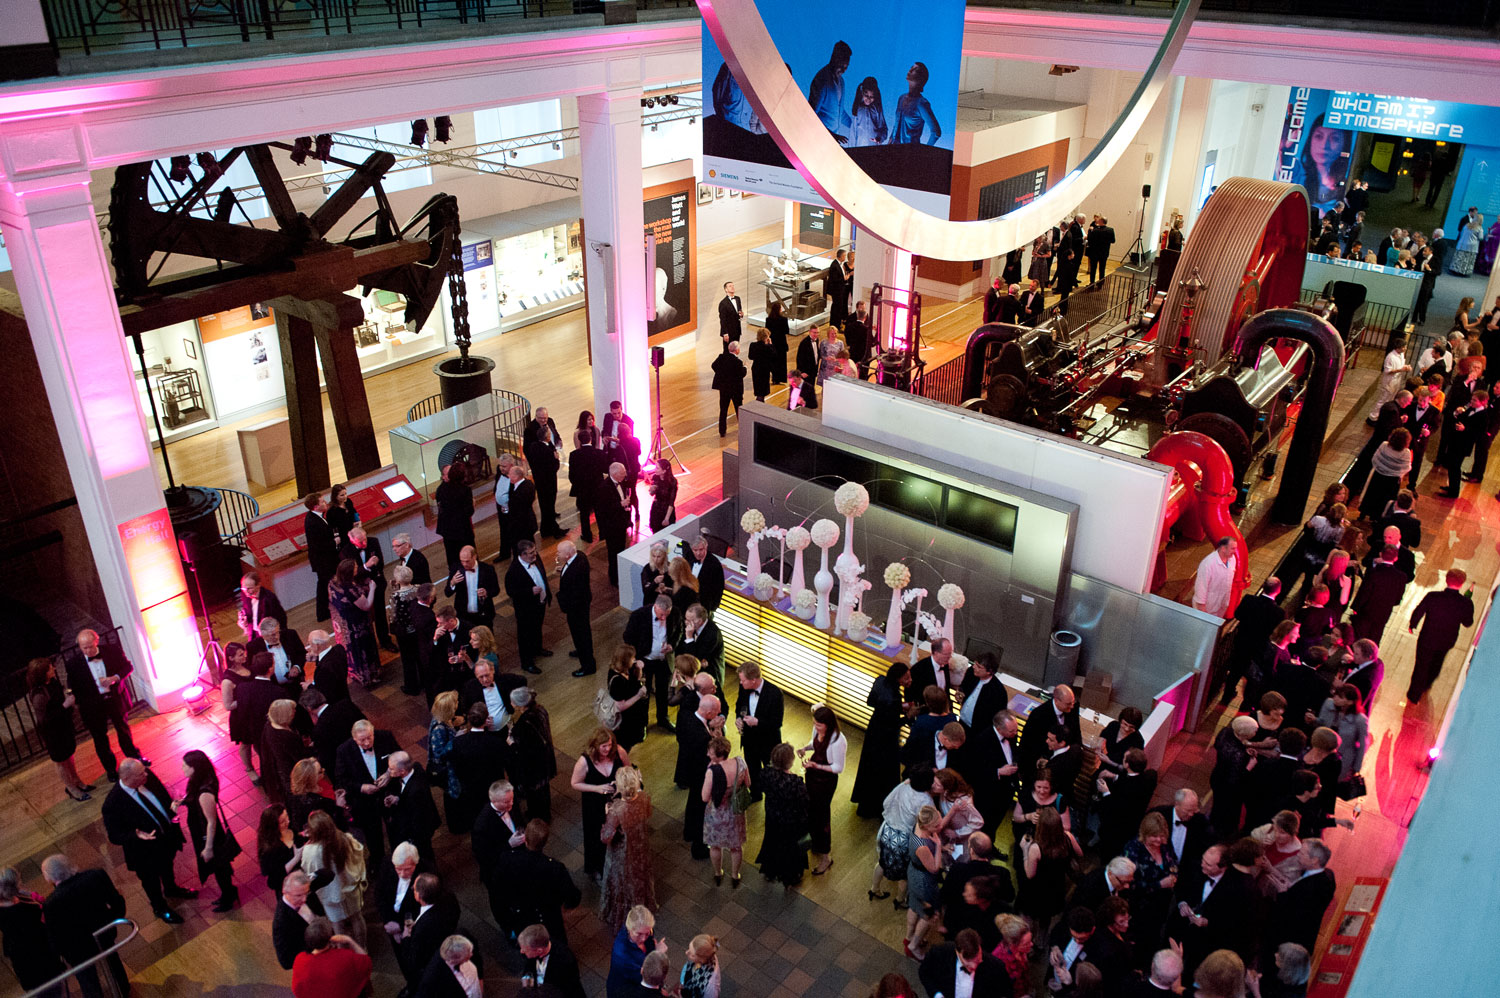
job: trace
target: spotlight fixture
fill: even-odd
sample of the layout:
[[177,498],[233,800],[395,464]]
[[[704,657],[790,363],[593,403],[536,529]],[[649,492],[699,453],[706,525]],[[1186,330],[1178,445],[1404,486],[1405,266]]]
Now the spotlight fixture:
[[411,126],[411,135],[409,144],[420,147],[426,145],[429,128],[425,118],[420,118],[412,121]]
[[696,116],[688,118],[688,123],[691,127],[696,124]]
[[312,150],[314,139],[310,136],[303,136],[295,139],[290,157],[294,164],[300,166],[304,164]]
[[452,120],[450,116],[446,115],[441,115],[434,118],[435,136],[433,140],[446,144],[451,141]]
[[560,142],[552,142],[552,149],[555,151],[560,151]]
[[217,223],[224,223],[228,221],[237,202],[237,198],[232,188],[226,187],[220,191],[213,212],[213,220]]
[[670,104],[675,106],[679,104],[679,97],[676,93],[667,95],[664,99]]
[[651,97],[643,97],[641,100],[641,106],[648,109],[654,106],[655,102],[655,99]]
[[651,131],[656,132],[658,131],[658,125],[654,123],[651,126]]
[[188,155],[171,156],[170,164],[169,179],[174,182],[184,182],[190,179],[190,169],[191,159]]
[[518,151],[514,149],[509,150],[509,154],[510,158],[514,159],[518,158]]
[[199,152],[196,157],[197,164],[210,180],[222,175],[223,171],[215,155],[210,152]]
[[322,133],[316,136],[313,156],[320,161],[327,162],[331,157],[331,152],[333,141],[331,133]]

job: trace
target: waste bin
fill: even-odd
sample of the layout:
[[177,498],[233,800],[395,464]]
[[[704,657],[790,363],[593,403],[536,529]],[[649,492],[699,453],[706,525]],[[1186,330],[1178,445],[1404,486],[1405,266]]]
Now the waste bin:
[[1060,683],[1072,685],[1076,676],[1081,672],[1079,667],[1082,642],[1081,636],[1077,633],[1069,630],[1058,630],[1051,635],[1043,679],[1045,687],[1050,687]]

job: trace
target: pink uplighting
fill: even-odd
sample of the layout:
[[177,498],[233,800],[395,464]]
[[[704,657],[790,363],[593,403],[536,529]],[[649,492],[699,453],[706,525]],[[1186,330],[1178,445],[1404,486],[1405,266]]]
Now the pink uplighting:
[[895,247],[893,275],[889,289],[893,303],[890,345],[893,349],[906,350],[909,346],[907,335],[913,278],[913,253]]
[[119,525],[119,532],[141,614],[138,634],[142,646],[150,649],[150,661],[147,665],[153,689],[159,691],[179,690],[194,681],[201,652],[199,632],[187,590],[174,531],[168,511],[164,507]]

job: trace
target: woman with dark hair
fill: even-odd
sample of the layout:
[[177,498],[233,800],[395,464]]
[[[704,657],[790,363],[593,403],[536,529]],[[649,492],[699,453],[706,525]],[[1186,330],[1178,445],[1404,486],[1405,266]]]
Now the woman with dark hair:
[[596,424],[594,416],[591,411],[583,410],[579,415],[575,430],[575,446],[581,446],[600,447],[600,434]]
[[1361,771],[1369,740],[1368,720],[1363,711],[1362,698],[1359,688],[1347,683],[1341,683],[1333,688],[1331,696],[1321,705],[1318,717],[1318,724],[1334,731],[1340,738],[1338,753],[1341,761],[1339,783],[1347,782]]
[[[771,335],[767,329],[762,328],[748,348],[752,382],[752,391],[756,401],[764,402],[770,391],[773,375],[777,362],[776,352],[771,342]],[[785,364],[785,356],[783,352],[781,364]]]
[[875,679],[867,696],[867,703],[873,711],[866,729],[864,743],[851,796],[860,817],[871,818],[881,815],[886,797],[900,781],[900,734],[907,717],[904,689],[909,685],[911,673],[908,665],[899,662],[889,665],[886,675]]
[[1322,208],[1335,204],[1343,198],[1346,190],[1351,133],[1345,130],[1324,126],[1324,115],[1318,115],[1309,131],[1300,160],[1300,175],[1293,180],[1302,184],[1308,192],[1313,205]]
[[459,555],[463,547],[474,543],[475,535],[472,521],[473,511],[473,494],[464,464],[456,462],[442,466],[442,480],[434,492],[433,499],[437,506],[435,532],[443,538],[447,571],[453,574],[460,566]]
[[1404,427],[1399,427],[1392,431],[1388,439],[1377,448],[1371,462],[1371,475],[1360,502],[1360,513],[1371,520],[1377,520],[1382,517],[1386,506],[1395,496],[1412,467],[1411,432]]
[[642,678],[642,666],[636,659],[632,646],[622,644],[617,649],[611,661],[607,688],[618,712],[619,724],[614,732],[615,740],[627,751],[644,740],[649,717],[650,704]]
[[304,837],[293,830],[286,807],[278,803],[272,803],[261,810],[257,827],[257,852],[259,867],[273,894],[278,894],[287,875],[300,867]]
[[1131,749],[1145,749],[1144,739],[1139,730],[1144,720],[1142,711],[1132,705],[1121,709],[1119,718],[1110,722],[1101,734],[1099,762],[1102,768],[1099,776],[1113,780],[1123,770],[1125,753]]
[[221,685],[221,703],[229,718],[229,739],[238,746],[238,752],[245,771],[255,776],[251,755],[252,746],[257,740],[258,732],[251,731],[248,719],[238,708],[238,689],[242,683],[250,681],[253,677],[248,665],[248,649],[240,642],[232,642],[224,646],[225,670]]
[[308,820],[313,813],[320,812],[328,814],[342,831],[348,831],[348,818],[343,806],[344,790],[337,791],[338,799],[329,798],[318,790],[325,771],[317,759],[309,757],[297,761],[292,767],[290,781],[290,792],[286,804],[291,828],[296,831],[305,831]]
[[648,491],[652,497],[649,518],[650,528],[653,534],[659,532],[666,526],[675,523],[677,519],[675,505],[678,492],[678,483],[673,472],[670,459],[664,456],[658,456],[656,469],[652,474]]
[[346,650],[351,675],[367,687],[372,684],[373,677],[379,668],[378,650],[375,646],[370,613],[373,606],[376,583],[373,578],[359,580],[359,565],[353,558],[345,558],[340,561],[334,577],[328,586],[329,601],[336,636]]
[[1020,883],[1017,904],[1019,910],[1033,919],[1038,926],[1047,926],[1053,917],[1063,909],[1069,869],[1073,860],[1083,854],[1075,837],[1063,825],[1062,818],[1055,807],[1043,806],[1037,810],[1032,832],[1022,836],[1018,843],[1022,858]]
[[73,757],[76,749],[76,737],[73,716],[74,698],[70,691],[65,690],[57,676],[54,662],[45,658],[34,658],[28,665],[26,675],[27,699],[37,730],[69,798],[76,801],[89,801],[91,786],[83,783],[77,772]]
[[795,757],[794,748],[784,741],[771,750],[769,766],[764,769],[762,777],[765,808],[765,824],[762,846],[756,860],[766,880],[782,882],[788,891],[802,880],[807,866],[807,855],[801,841],[807,830],[808,792],[803,779],[790,771]]
[[871,993],[870,998],[916,998],[916,991],[903,975],[896,973],[888,973],[882,977]]
[[1013,831],[1018,840],[1034,832],[1038,814],[1045,808],[1050,808],[1056,812],[1065,829],[1071,830],[1071,820],[1068,809],[1066,795],[1060,792],[1060,788],[1054,788],[1051,774],[1044,766],[1039,765],[1034,779],[1029,789],[1023,787],[1018,794],[1013,814]]
[[859,84],[855,94],[852,110],[852,122],[847,143],[848,147],[881,145],[886,143],[889,133],[878,83],[873,76],[867,76]]
[[195,749],[185,752],[182,765],[187,781],[183,798],[175,803],[186,811],[189,836],[195,855],[200,882],[206,883],[211,875],[219,886],[219,898],[211,909],[218,914],[232,910],[238,899],[238,891],[233,882],[232,862],[241,852],[240,845],[228,828],[219,801],[219,777],[205,752]]
[[342,483],[333,486],[330,491],[330,504],[325,516],[326,521],[335,531],[338,543],[342,544],[346,541],[349,530],[360,522],[360,517],[348,493],[347,485]]
[[700,793],[706,805],[702,837],[709,850],[716,886],[721,884],[724,872],[723,851],[729,850],[731,887],[738,889],[746,834],[745,813],[735,808],[734,800],[741,788],[749,789],[749,771],[743,759],[733,755],[730,741],[720,734],[710,738],[708,750],[709,764]]
[[808,833],[811,840],[810,851],[821,861],[812,871],[815,877],[826,873],[831,864],[831,803],[837,788],[838,779],[844,768],[847,750],[847,740],[840,732],[838,718],[829,707],[819,704],[813,710],[813,736],[811,742],[797,752],[802,756],[808,790],[809,808]]
[[769,305],[765,328],[770,335],[770,344],[774,355],[771,370],[771,384],[786,384],[787,376],[790,331],[788,320],[784,314],[782,302],[774,301]]
[[615,775],[620,768],[630,765],[628,753],[619,744],[613,731],[601,727],[595,730],[573,767],[570,783],[581,796],[585,874],[596,880],[602,877],[605,864],[605,844],[599,835],[605,823],[607,805],[615,794]]
[[929,78],[929,72],[924,63],[918,61],[913,63],[906,76],[909,91],[898,100],[895,117],[895,123],[890,135],[889,144],[920,144],[935,145],[941,137],[942,131],[930,104],[922,92]]
[[350,834],[340,831],[328,814],[316,812],[309,818],[307,843],[303,849],[301,863],[302,871],[317,880],[319,873],[326,873],[324,885],[317,889],[317,896],[323,904],[326,915],[339,932],[347,934],[363,947],[366,936],[366,924],[362,913],[366,871],[366,852],[363,845]]
[[[2,867],[0,871],[0,934],[3,938],[3,950],[22,988],[30,992],[64,971],[65,967],[53,949],[43,917],[44,897],[22,888],[20,873],[12,867]],[[45,998],[65,998],[69,991],[64,982],[40,994]]]

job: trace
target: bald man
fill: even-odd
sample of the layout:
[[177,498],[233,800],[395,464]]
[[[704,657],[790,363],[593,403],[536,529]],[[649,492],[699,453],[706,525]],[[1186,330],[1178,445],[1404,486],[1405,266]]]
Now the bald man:
[[558,544],[556,551],[556,567],[558,575],[557,596],[558,605],[565,615],[574,647],[571,656],[579,659],[579,668],[572,673],[574,677],[584,677],[596,673],[597,669],[594,653],[590,616],[592,594],[588,559],[579,554],[573,540],[565,539]]
[[77,633],[77,646],[64,654],[66,681],[76,700],[79,713],[93,741],[96,753],[110,781],[117,781],[117,760],[109,743],[108,728],[113,724],[123,755],[138,759],[143,758],[133,740],[126,716],[126,691],[133,666],[117,643],[103,644],[97,632],[87,628]]
[[609,464],[608,476],[600,487],[594,503],[594,511],[600,534],[606,543],[609,579],[612,586],[618,587],[618,556],[627,547],[627,536],[635,500],[633,489],[628,484],[625,465],[619,461]]
[[173,860],[185,841],[176,817],[174,801],[160,780],[138,759],[126,759],[119,767],[117,784],[106,797],[101,812],[108,840],[122,850],[127,867],[138,876],[154,913],[165,922],[176,925],[184,920],[168,906],[167,898],[194,898],[198,891],[180,887],[174,879]]
[[1073,746],[1081,745],[1080,724],[1076,709],[1076,698],[1072,688],[1064,684],[1058,684],[1051,689],[1051,701],[1036,706],[1027,717],[1018,747],[1020,762],[1020,775],[1024,784],[1028,786],[1035,774],[1037,761],[1051,754],[1046,745],[1046,734],[1057,733],[1059,740]]

